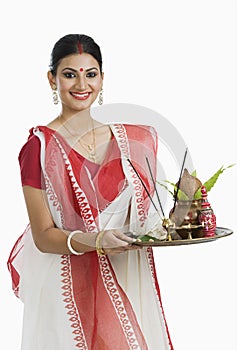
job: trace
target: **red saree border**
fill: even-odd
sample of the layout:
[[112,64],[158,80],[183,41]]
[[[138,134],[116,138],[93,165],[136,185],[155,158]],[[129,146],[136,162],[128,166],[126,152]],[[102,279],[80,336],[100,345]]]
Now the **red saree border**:
[[171,340],[165,315],[162,303],[160,290],[156,273],[154,258],[153,251],[152,247],[149,247],[145,250],[147,250],[147,256],[151,273],[152,278],[155,291],[156,291],[157,296],[160,306],[162,313],[164,323],[167,334],[168,339],[170,348],[170,350],[174,350]]
[[[144,338],[142,339],[143,343],[143,347],[141,348],[134,329],[129,319],[124,303],[117,286],[118,282],[114,278],[113,274],[111,270],[110,264],[107,257],[103,256],[99,256],[99,263],[102,279],[104,283],[105,288],[109,296],[113,306],[115,310],[121,325],[126,339],[130,350],[148,350],[147,346],[144,344],[145,342]],[[136,327],[140,329],[140,328],[136,320]],[[141,335],[143,334],[140,330]]]
[[65,303],[65,307],[68,311],[67,312],[72,329],[72,333],[74,337],[74,341],[76,342],[75,347],[81,350],[88,350],[88,348],[80,319],[79,313],[73,295],[73,287],[71,269],[70,255],[61,255],[61,262],[62,265],[61,270],[61,276],[64,278],[60,281],[62,282],[62,287],[61,287],[63,291],[62,296],[64,297],[63,302]]
[[80,187],[78,183],[74,174],[73,169],[65,150],[64,149],[60,142],[56,137],[55,135],[52,135],[54,138],[61,152],[65,165],[67,171],[77,200],[81,215],[82,218],[86,229],[89,232],[97,231],[97,227],[95,219],[92,212],[88,201],[86,195]]
[[[136,173],[129,162],[127,160],[127,167],[130,173],[131,178],[135,193],[136,201],[136,208],[140,223],[140,226],[143,227],[145,222],[146,216],[146,212],[144,206],[143,188],[139,179]],[[122,124],[114,124],[114,132],[116,133],[118,144],[120,148],[121,152],[126,159],[130,159],[129,143],[127,134],[125,126]]]

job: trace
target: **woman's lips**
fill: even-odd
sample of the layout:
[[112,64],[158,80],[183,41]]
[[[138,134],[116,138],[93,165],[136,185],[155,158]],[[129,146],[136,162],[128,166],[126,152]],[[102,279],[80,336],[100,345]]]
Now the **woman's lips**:
[[90,93],[88,92],[84,93],[72,92],[70,93],[75,99],[80,100],[85,100],[89,97]]

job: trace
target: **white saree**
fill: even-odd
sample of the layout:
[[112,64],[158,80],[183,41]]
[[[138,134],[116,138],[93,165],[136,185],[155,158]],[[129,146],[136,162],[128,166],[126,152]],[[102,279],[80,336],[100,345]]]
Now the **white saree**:
[[[24,302],[24,317],[21,350],[125,350],[129,349],[152,350],[173,350],[162,306],[154,262],[152,248],[145,248],[112,256],[98,256],[96,252],[86,253],[79,256],[42,253],[36,248],[31,235],[30,224],[14,247],[9,257],[8,266],[13,278],[14,293]],[[57,134],[48,131],[46,127],[36,127],[33,133],[39,138],[41,145],[41,165],[44,176],[49,208],[57,227],[62,228],[78,229],[83,224],[88,233],[109,229],[124,230],[125,221],[130,207],[130,216],[129,231],[141,234],[149,231],[149,199],[144,197],[144,190],[137,176],[126,159],[132,159],[144,176],[145,172],[145,154],[149,155],[154,172],[156,168],[156,157],[157,143],[155,130],[148,126],[133,126],[116,124],[111,126],[121,157],[122,168],[125,176],[125,182],[117,196],[102,210],[94,209],[98,206],[95,187],[88,170],[83,166],[79,172],[67,150],[67,146]],[[65,196],[65,188],[70,186],[78,207],[78,213],[72,204],[71,195]],[[146,179],[152,189],[151,181]]]

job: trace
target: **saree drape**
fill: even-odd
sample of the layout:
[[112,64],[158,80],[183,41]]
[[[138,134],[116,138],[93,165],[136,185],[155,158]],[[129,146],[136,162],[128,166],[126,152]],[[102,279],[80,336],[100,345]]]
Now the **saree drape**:
[[[137,251],[130,251],[112,256],[99,256],[95,251],[78,256],[41,253],[36,247],[33,241],[29,224],[25,231],[20,237],[11,251],[8,262],[8,267],[11,273],[14,293],[24,302],[24,315],[22,339],[22,350],[70,350],[75,349],[86,350],[126,350],[130,349],[151,350],[173,350],[163,310],[152,249],[147,247]],[[156,175],[157,137],[155,129],[149,126],[141,125],[114,124],[110,126],[113,136],[114,145],[108,152],[97,176],[92,179],[89,170],[67,143],[58,133],[46,127],[40,126],[33,129],[34,135],[39,138],[41,147],[40,158],[44,184],[50,212],[57,227],[68,230],[81,230],[89,233],[109,229],[129,230],[138,234],[145,233],[151,228],[150,214],[150,201],[136,173],[127,160],[130,159],[153,196],[154,190],[152,181],[148,175],[146,157],[149,158],[152,171]],[[129,223],[125,229],[125,223],[129,212]]]

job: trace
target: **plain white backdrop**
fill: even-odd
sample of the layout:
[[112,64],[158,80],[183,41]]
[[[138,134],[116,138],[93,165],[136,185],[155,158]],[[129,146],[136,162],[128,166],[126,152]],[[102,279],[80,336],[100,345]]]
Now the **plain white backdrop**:
[[[21,190],[19,169],[17,156],[28,135],[28,129],[35,125],[47,123],[59,113],[53,104],[46,76],[51,50],[55,42],[62,36],[69,33],[84,33],[92,36],[101,47],[104,60],[105,79],[104,84],[104,103],[129,103],[144,106],[158,112],[170,121],[182,135],[187,144],[200,179],[205,181],[222,165],[226,166],[237,162],[237,105],[236,101],[237,87],[237,27],[236,0],[206,0],[192,1],[188,0],[124,1],[62,1],[35,2],[23,0],[5,3],[1,9],[1,157],[2,164],[1,179],[1,215],[2,229],[0,249],[1,269],[0,305],[1,331],[1,343],[9,350],[20,350],[23,305],[12,293],[10,277],[6,265],[8,256],[15,241],[25,228],[28,220]],[[175,350],[237,350],[237,273],[236,235],[237,229],[236,180],[237,166],[223,173],[208,197],[217,216],[217,225],[234,229],[234,235],[215,242],[189,246],[155,248],[155,258],[165,313]],[[179,173],[170,175],[177,179]]]

